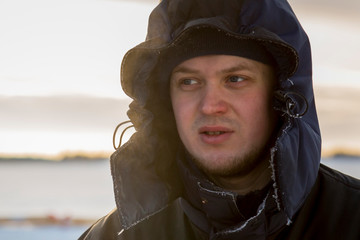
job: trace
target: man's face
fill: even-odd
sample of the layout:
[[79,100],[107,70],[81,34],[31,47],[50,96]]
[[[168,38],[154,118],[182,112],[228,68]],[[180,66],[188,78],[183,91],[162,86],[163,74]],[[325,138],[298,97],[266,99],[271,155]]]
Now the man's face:
[[248,173],[265,159],[260,159],[271,137],[276,121],[275,113],[271,105],[272,101],[272,95],[275,81],[273,71],[271,67],[256,61],[236,56],[220,55],[210,55],[193,58],[183,62],[174,68],[171,77],[170,90],[173,109],[179,135],[184,145],[198,166],[206,173],[216,176],[229,176]]

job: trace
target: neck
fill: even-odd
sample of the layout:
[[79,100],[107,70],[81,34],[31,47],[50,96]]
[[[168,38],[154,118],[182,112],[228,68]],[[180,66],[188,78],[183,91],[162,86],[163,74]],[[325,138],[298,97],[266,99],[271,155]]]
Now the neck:
[[244,175],[238,175],[226,177],[216,176],[208,176],[218,186],[230,191],[235,192],[241,195],[245,195],[249,193],[254,191],[263,189],[270,181],[271,177],[271,170],[269,167],[269,162],[266,158],[258,164],[254,169],[248,173]]

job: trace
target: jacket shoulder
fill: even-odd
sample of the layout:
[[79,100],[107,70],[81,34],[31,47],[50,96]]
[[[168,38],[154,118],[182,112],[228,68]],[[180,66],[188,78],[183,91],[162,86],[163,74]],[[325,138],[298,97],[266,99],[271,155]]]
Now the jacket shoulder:
[[360,180],[353,177],[347,175],[331,168],[326,166],[326,165],[321,164],[319,174],[321,178],[322,176],[324,180],[328,182],[334,183],[342,187],[343,188],[354,191],[360,193]]
[[148,240],[153,239],[164,239],[181,240],[185,239],[189,240],[196,239],[200,239],[195,235],[194,230],[182,208],[181,203],[182,199],[179,198],[155,214],[147,218],[128,229],[122,232],[119,239],[129,240],[136,239],[144,239]]
[[181,198],[179,198],[158,212],[152,215],[147,217],[141,221],[133,224],[132,226],[127,229],[123,229],[117,209],[114,210],[106,216],[99,220],[85,232],[83,234],[78,240],[92,240],[99,239],[116,240],[151,239],[164,239],[181,240],[185,239],[189,240],[194,239],[200,239],[195,235],[193,227],[184,212],[181,206]]
[[80,236],[79,240],[88,240],[103,239],[114,240],[118,239],[118,236],[122,229],[117,211],[117,209],[115,209],[112,211],[107,215],[100,219],[96,222]]
[[302,207],[298,213],[289,229],[289,234],[286,239],[360,239],[360,230],[359,226],[360,218],[360,208],[358,207],[360,200],[360,180],[347,175],[321,164],[316,183],[313,188]]

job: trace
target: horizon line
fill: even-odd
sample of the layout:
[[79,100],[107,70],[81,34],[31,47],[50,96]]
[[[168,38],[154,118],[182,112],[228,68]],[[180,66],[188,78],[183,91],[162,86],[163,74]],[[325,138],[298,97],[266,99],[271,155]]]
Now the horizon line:
[[[113,151],[92,151],[80,150],[78,151],[66,150],[60,152],[56,154],[34,153],[0,153],[0,160],[46,160],[53,161],[74,160],[86,160],[105,159],[109,159],[115,150]],[[333,147],[330,149],[323,149],[321,153],[321,158],[330,158],[338,156],[345,156],[360,157],[360,150],[355,148],[342,147],[338,146],[339,147]]]

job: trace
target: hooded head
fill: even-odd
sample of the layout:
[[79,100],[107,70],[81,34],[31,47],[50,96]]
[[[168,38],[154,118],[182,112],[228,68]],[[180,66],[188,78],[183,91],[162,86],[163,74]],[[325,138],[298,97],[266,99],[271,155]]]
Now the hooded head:
[[[179,142],[169,94],[169,79],[172,69],[178,64],[188,59],[200,56],[218,54],[241,56],[273,66],[276,72],[278,89],[275,94],[274,106],[279,112],[282,124],[271,152],[272,177],[274,182],[275,197],[279,210],[284,212],[290,220],[304,201],[316,179],[320,158],[320,136],[313,95],[310,45],[307,37],[287,2],[283,0],[263,0],[256,2],[249,0],[208,1],[204,0],[163,0],[154,10],[150,16],[147,36],[146,40],[129,51],[123,59],[121,70],[121,83],[124,90],[133,100],[128,115],[137,131],[130,140],[111,157],[116,199],[125,228],[145,216],[157,211],[179,194],[176,184],[177,176],[174,172],[176,148]],[[133,217],[139,205],[145,211]],[[126,210],[120,206],[128,203]]]

